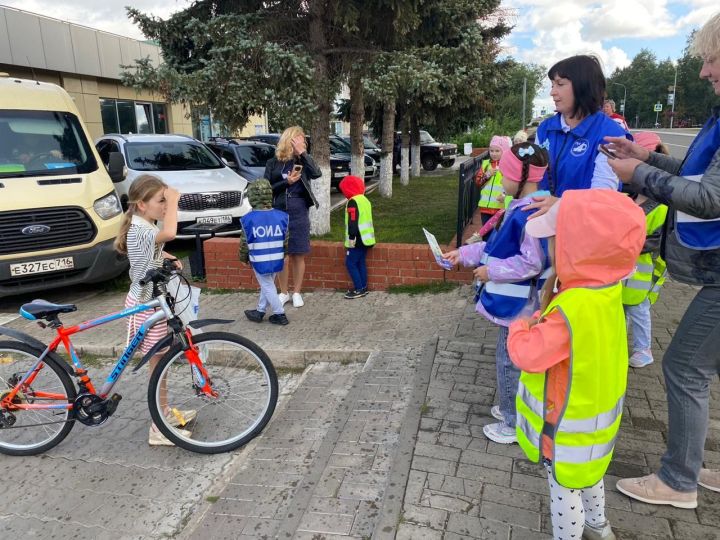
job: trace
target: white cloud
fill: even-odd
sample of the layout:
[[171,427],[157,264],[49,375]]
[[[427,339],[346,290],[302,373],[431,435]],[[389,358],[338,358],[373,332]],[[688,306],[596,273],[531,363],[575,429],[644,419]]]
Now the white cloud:
[[117,34],[141,40],[145,39],[139,28],[130,21],[127,17],[125,6],[129,4],[143,12],[164,18],[179,10],[186,8],[189,4],[189,0],[105,0],[101,2],[94,0],[2,0],[3,5],[23,10]]

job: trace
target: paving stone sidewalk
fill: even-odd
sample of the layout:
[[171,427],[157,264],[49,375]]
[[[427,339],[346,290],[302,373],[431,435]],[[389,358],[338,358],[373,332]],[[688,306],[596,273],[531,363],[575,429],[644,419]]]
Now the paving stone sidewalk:
[[[456,540],[464,538],[541,540],[551,538],[547,479],[541,467],[528,461],[517,445],[502,445],[486,440],[481,426],[495,421],[490,414],[490,408],[495,402],[495,328],[475,314],[469,303],[453,337],[440,339],[434,361],[414,452],[397,535],[398,539]],[[605,480],[608,515],[619,539],[720,539],[720,494],[700,488],[697,510],[684,510],[635,502],[616,491],[615,484],[618,478],[644,475],[657,470],[667,437],[667,407],[661,365],[661,358],[683,313],[696,291],[690,287],[668,281],[653,311],[653,350],[656,362],[647,368],[630,370],[624,414],[614,459]],[[720,467],[720,385],[715,381],[711,388],[710,423],[705,454],[706,466]]]

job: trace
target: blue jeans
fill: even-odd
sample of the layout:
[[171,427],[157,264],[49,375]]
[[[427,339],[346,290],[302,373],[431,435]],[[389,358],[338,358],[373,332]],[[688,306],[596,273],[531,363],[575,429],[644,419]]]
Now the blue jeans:
[[507,426],[515,428],[516,424],[516,406],[515,401],[521,372],[511,361],[507,350],[508,328],[503,326],[498,326],[498,332],[496,350],[496,361],[497,383],[500,410]]
[[632,352],[651,349],[651,327],[650,302],[647,298],[638,305],[624,305],[625,311],[631,330],[632,336]]
[[353,283],[354,290],[359,290],[367,288],[367,277],[366,256],[368,248],[363,246],[352,248],[346,250],[346,267]]
[[668,405],[668,435],[667,450],[661,460],[661,467],[658,474],[661,480],[675,490],[687,492],[696,490],[699,472],[703,461],[704,447],[708,426],[710,384],[720,373],[720,287],[703,287],[692,301],[683,317],[663,358],[663,369],[666,385]]

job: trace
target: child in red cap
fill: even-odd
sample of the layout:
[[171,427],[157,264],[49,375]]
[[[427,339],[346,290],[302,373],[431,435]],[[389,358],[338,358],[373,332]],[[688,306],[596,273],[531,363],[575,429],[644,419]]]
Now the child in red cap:
[[349,174],[339,183],[339,189],[347,199],[345,215],[345,238],[344,245],[346,249],[346,267],[353,283],[353,288],[347,291],[343,298],[348,299],[354,299],[368,295],[368,283],[366,263],[367,250],[376,244],[372,215],[372,205],[365,195],[365,185],[363,179]]

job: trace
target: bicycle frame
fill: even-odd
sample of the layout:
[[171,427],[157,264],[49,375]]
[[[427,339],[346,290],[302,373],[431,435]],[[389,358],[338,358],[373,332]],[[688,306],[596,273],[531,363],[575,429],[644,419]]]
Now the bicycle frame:
[[[31,384],[43,366],[43,361],[49,353],[57,350],[61,342],[68,353],[75,368],[75,374],[90,393],[95,394],[105,400],[124,371],[129,361],[149,330],[157,323],[173,318],[174,314],[168,305],[165,297],[161,295],[148,302],[66,328],[62,326],[56,329],[57,335],[11,392],[6,395],[2,402],[11,403],[20,389]],[[99,392],[97,393],[72,344],[70,336],[74,334],[126,317],[156,308],[161,308],[143,323],[116,363]],[[186,352],[193,373],[197,378],[203,392],[211,397],[216,395],[209,384],[209,378],[195,347],[191,345],[190,349]],[[72,409],[72,403],[54,404],[14,403],[11,408],[18,410],[41,409]],[[61,400],[65,399],[65,395],[46,392],[36,392],[34,397]]]

